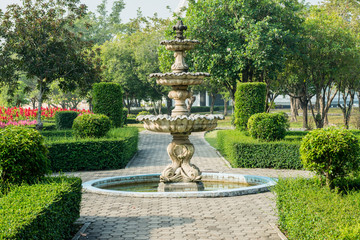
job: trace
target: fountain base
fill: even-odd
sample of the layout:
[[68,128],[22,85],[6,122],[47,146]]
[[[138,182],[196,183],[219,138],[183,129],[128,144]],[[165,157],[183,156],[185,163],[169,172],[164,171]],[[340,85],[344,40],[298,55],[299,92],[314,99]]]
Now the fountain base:
[[177,192],[200,191],[204,191],[204,184],[201,182],[182,182],[168,183],[160,182],[158,188],[158,192]]

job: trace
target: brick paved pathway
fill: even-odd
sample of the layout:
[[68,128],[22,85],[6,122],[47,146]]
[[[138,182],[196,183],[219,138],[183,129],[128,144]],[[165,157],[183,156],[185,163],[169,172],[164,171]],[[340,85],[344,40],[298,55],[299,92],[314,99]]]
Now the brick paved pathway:
[[[185,198],[173,199],[135,198],[100,195],[91,193],[84,193],[82,202],[81,215],[79,221],[91,223],[80,239],[161,239],[182,239],[186,240],[194,239],[199,240],[218,239],[245,239],[280,239],[272,225],[276,224],[275,206],[273,193],[269,193],[222,198]],[[166,152],[166,148],[171,139],[170,134],[153,133],[146,131],[140,133],[139,152],[126,169],[106,171],[80,172],[72,174],[80,177],[85,181],[106,177],[147,173],[159,173],[165,166],[171,162]],[[203,133],[196,133],[191,135],[190,140],[195,146],[195,152],[192,162],[198,166],[202,171],[238,173],[276,177],[281,176],[285,177],[292,176],[309,176],[308,172],[302,171],[275,170],[269,169],[231,169],[228,165],[203,138]]]

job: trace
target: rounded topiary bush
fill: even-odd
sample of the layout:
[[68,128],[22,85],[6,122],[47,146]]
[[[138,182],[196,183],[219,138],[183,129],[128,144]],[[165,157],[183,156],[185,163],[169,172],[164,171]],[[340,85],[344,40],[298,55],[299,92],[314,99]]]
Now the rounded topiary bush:
[[345,176],[354,171],[359,170],[360,163],[359,158],[360,149],[358,141],[354,134],[347,130],[343,130],[332,128],[326,129],[316,129],[306,135],[303,139],[300,148],[300,153],[302,162],[305,168],[309,170],[314,171],[319,175],[325,177],[328,186],[333,187],[332,185],[334,180]]
[[111,127],[111,123],[110,119],[106,115],[100,114],[84,114],[79,116],[74,120],[73,125],[73,135],[77,138],[85,138],[89,137],[94,138],[99,138],[105,136],[110,129]]
[[261,113],[265,111],[266,89],[266,84],[258,82],[251,82],[247,83],[237,83],[237,89],[235,95],[234,123],[237,129],[244,130],[247,126],[248,120],[252,115],[257,113]]
[[73,124],[74,119],[78,116],[78,113],[73,111],[62,111],[60,112],[56,112],[55,115],[55,120],[56,128],[59,130],[67,129],[71,129]]
[[123,101],[122,103],[123,96],[122,89],[120,85],[116,83],[106,82],[102,82],[94,84],[92,93],[93,99],[92,101],[93,105],[93,112],[96,114],[103,114],[109,117],[113,126],[116,127],[122,127],[124,123],[123,112]]
[[8,184],[20,184],[24,182],[29,183],[33,183],[37,181],[49,172],[49,162],[47,156],[48,151],[44,143],[44,139],[38,131],[22,127],[14,126],[9,126],[0,130],[0,186],[4,186]]
[[280,140],[285,138],[286,132],[289,127],[289,122],[286,113],[260,113],[252,115],[249,119],[247,125],[250,135],[254,138],[256,138],[267,141],[271,141]]

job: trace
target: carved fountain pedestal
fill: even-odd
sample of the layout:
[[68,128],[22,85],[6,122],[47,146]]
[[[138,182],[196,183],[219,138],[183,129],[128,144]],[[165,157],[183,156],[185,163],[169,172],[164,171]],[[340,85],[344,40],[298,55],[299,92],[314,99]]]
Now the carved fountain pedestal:
[[171,86],[172,88],[168,96],[175,101],[175,107],[172,111],[172,116],[164,115],[142,115],[137,117],[137,120],[144,122],[144,127],[148,130],[158,132],[166,132],[171,133],[173,139],[167,148],[167,151],[172,163],[163,170],[160,177],[160,183],[157,191],[164,192],[191,191],[200,191],[204,189],[203,183],[201,181],[201,172],[199,168],[190,162],[195,150],[194,146],[189,139],[190,132],[195,132],[208,131],[214,129],[217,125],[217,120],[223,119],[223,115],[190,115],[186,107],[185,100],[193,96],[188,89],[188,85],[197,85],[201,84],[204,78],[210,76],[210,73],[197,72],[193,73],[187,72],[188,66],[185,62],[185,51],[193,49],[200,41],[184,39],[183,32],[187,27],[183,25],[182,21],[179,21],[173,28],[176,32],[175,40],[163,41],[160,43],[168,50],[174,51],[175,62],[172,66],[172,73],[156,73],[149,75],[156,78],[157,84]]

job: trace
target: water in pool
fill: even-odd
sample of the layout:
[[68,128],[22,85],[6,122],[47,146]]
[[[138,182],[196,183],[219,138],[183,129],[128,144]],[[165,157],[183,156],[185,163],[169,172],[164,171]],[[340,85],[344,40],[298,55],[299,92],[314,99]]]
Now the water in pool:
[[[140,182],[142,183],[137,183],[117,184],[104,186],[99,188],[103,189],[120,191],[139,192],[157,192],[157,190],[159,183],[157,182]],[[233,182],[225,182],[207,181],[203,181],[204,186],[205,190],[203,191],[209,191],[222,190],[239,188],[252,186],[256,184],[241,183]]]

